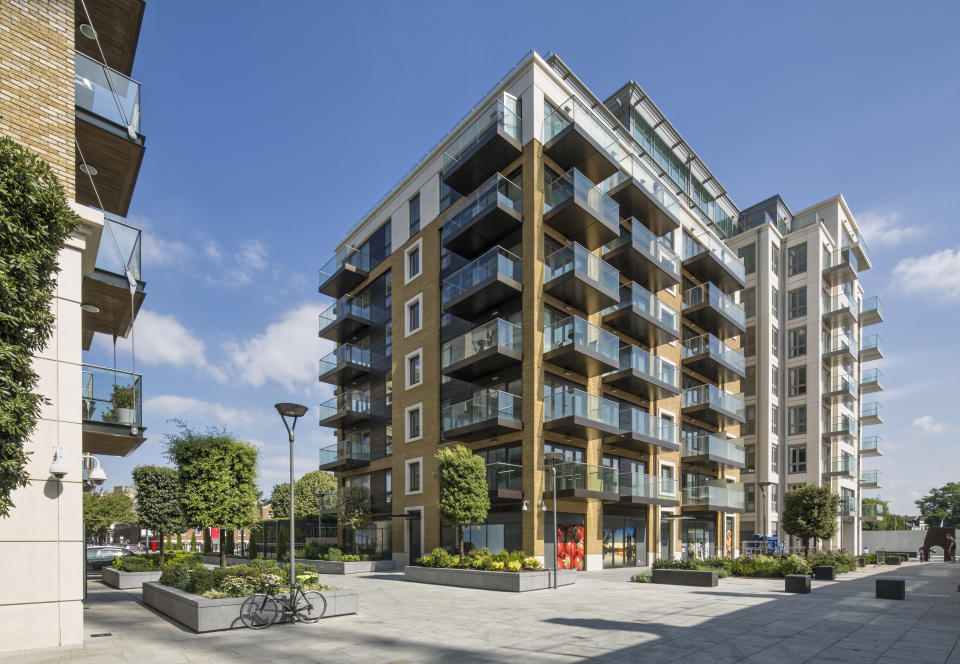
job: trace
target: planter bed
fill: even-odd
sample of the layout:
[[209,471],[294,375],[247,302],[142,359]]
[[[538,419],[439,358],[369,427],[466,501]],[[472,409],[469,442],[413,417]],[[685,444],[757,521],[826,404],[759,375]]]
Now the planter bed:
[[[243,627],[240,617],[240,608],[246,597],[215,599],[209,599],[188,593],[179,589],[162,585],[157,582],[143,583],[143,603],[149,606],[196,632],[205,632],[238,628]],[[327,606],[324,618],[359,613],[359,599],[357,591],[346,589],[334,591],[322,591],[323,596],[327,599]]]
[[[539,570],[535,571],[517,572],[492,571],[450,568],[432,568],[416,566],[405,566],[404,571],[405,581],[479,589],[512,592],[522,592],[552,588],[552,571]],[[557,586],[573,585],[576,581],[576,570],[557,570]]]
[[161,575],[161,571],[130,572],[118,570],[111,567],[104,567],[102,570],[102,579],[103,583],[111,587],[119,589],[140,589],[143,583],[159,581]]
[[344,575],[371,572],[391,571],[396,569],[392,560],[365,561],[356,561],[352,562],[303,559],[298,558],[295,562],[311,565],[320,574],[329,574]]
[[[251,559],[229,556],[226,559],[227,566],[242,565],[249,565]],[[202,558],[204,564],[209,565],[219,566],[220,562],[219,555],[203,555]]]
[[656,584],[663,584],[702,587],[718,587],[718,574],[716,570],[693,570],[671,569],[653,569],[652,582]]

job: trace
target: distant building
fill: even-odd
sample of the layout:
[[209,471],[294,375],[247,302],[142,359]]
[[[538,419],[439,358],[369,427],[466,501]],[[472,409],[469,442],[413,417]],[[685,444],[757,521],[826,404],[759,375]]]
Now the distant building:
[[116,486],[112,488],[114,494],[122,494],[127,496],[132,500],[136,498],[137,492],[136,488],[132,486]]
[[923,516],[910,517],[904,517],[906,526],[911,530],[927,530],[929,526],[927,522],[927,517]]

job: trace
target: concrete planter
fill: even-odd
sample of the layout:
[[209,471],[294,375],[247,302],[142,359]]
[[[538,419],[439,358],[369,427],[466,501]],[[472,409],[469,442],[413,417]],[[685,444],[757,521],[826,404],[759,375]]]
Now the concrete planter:
[[119,589],[140,589],[144,583],[159,581],[161,575],[161,571],[138,572],[130,572],[118,570],[111,567],[104,567],[102,570],[102,581],[108,586]]
[[832,581],[836,580],[836,566],[815,566],[813,569],[814,579],[819,580]]
[[667,569],[653,569],[652,583],[661,584],[678,585],[700,587],[718,587],[718,574],[716,570],[689,570]]
[[[510,592],[522,592],[552,588],[552,571],[509,572],[447,568],[431,568],[416,566],[405,566],[404,571],[405,580],[421,583]],[[557,586],[574,585],[577,574],[575,570],[557,570]]]
[[296,559],[298,563],[304,563],[312,566],[318,573],[323,574],[345,575],[372,572],[392,571],[394,568],[393,560],[363,561],[350,562],[338,561],[312,560],[306,560]]
[[806,574],[797,574],[795,575],[787,575],[784,577],[785,583],[785,593],[792,593],[809,594],[811,591],[811,577]]
[[[227,566],[242,565],[249,565],[250,559],[231,556],[228,556],[226,560]],[[204,564],[210,565],[219,566],[220,562],[219,555],[203,555],[202,558]]]
[[[143,603],[197,632],[205,632],[238,628],[244,627],[239,617],[240,609],[245,597],[219,599],[208,599],[174,588],[162,585],[157,582],[143,583]],[[327,606],[324,618],[359,613],[359,597],[357,592],[349,589],[322,592],[327,601]]]

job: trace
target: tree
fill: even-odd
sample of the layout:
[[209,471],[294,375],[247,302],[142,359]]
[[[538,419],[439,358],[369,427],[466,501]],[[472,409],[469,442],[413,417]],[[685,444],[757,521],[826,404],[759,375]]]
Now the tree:
[[210,529],[205,527],[203,530],[203,553],[208,554],[212,553],[212,545]]
[[29,477],[26,467],[28,455],[23,445],[35,428],[45,397],[35,392],[38,376],[32,366],[32,357],[48,344],[56,319],[51,306],[58,269],[58,255],[66,239],[78,225],[79,217],[69,208],[63,189],[47,163],[9,138],[0,136],[0,313],[0,393],[3,405],[0,411],[0,517],[7,517],[14,506],[11,496],[18,488],[27,486]]
[[258,546],[257,531],[256,527],[251,529],[247,550],[248,557],[251,559],[257,558],[257,548]]
[[191,532],[190,547],[190,551],[194,553],[197,552],[197,542],[196,533],[195,529],[192,529]]
[[[321,493],[335,491],[337,487],[336,478],[328,472],[318,470],[307,473],[295,482],[294,492],[295,504],[295,519],[316,519],[319,515],[319,504],[316,494]],[[273,486],[270,502],[274,518],[289,518],[289,483],[283,483]]]
[[960,482],[950,482],[942,487],[931,489],[931,493],[914,502],[919,508],[922,515],[928,517],[928,525],[933,526],[940,526],[942,521],[943,527],[954,528],[960,527]]
[[181,490],[179,475],[176,469],[153,465],[143,465],[133,468],[132,476],[136,492],[135,503],[140,527],[154,532],[159,538],[161,565],[165,558],[165,548],[163,536],[167,535],[166,547],[171,547],[170,533],[179,533],[186,525],[183,508],[180,498]]
[[828,540],[835,535],[837,528],[837,520],[839,516],[840,497],[831,492],[829,486],[820,486],[810,484],[788,491],[784,498],[784,510],[782,515],[782,525],[785,532],[793,536],[803,539],[819,538]]
[[878,498],[863,498],[862,503],[865,505],[878,505],[883,518],[878,521],[862,521],[862,531],[897,530],[907,530],[905,519],[904,515],[891,514],[889,507],[889,502]]
[[438,450],[435,456],[438,464],[437,470],[440,492],[438,507],[441,519],[455,527],[457,544],[461,555],[464,553],[463,526],[481,523],[486,519],[490,507],[489,494],[486,478],[486,469],[483,459],[460,444]]
[[206,528],[217,526],[220,530],[220,567],[226,567],[226,550],[223,531],[248,527],[256,523],[258,491],[256,485],[258,449],[252,445],[239,440],[223,428],[196,432],[180,421],[177,433],[166,435],[166,456],[178,467],[182,489],[182,501],[187,522]]
[[83,520],[88,532],[96,537],[96,541],[102,541],[112,525],[117,524],[130,524],[137,523],[138,517],[134,512],[132,500],[124,494],[116,493],[97,493],[93,492],[83,494]]
[[370,497],[370,491],[366,487],[358,486],[345,486],[339,491],[338,500],[338,521],[340,526],[345,529],[361,530],[369,526],[371,518]]
[[183,550],[182,535],[178,532],[176,536],[176,548],[179,552]]

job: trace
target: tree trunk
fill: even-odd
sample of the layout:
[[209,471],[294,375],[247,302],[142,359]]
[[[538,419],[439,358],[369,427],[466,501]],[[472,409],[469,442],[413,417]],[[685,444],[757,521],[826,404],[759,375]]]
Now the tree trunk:
[[459,551],[460,556],[463,557],[464,555],[464,542],[462,526],[457,525],[457,535]]
[[226,555],[225,540],[226,542],[225,534],[225,530],[222,526],[219,531],[220,555],[220,567],[225,569],[226,565]]
[[164,564],[165,556],[165,550],[164,546],[165,542],[161,533],[159,540],[160,539],[159,547],[160,563],[162,565]]

